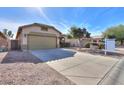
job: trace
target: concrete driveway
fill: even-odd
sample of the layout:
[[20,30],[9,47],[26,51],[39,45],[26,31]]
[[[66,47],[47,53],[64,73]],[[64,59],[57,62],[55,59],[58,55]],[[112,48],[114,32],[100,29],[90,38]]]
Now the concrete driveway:
[[50,61],[45,64],[47,64],[57,71],[61,74],[63,75],[72,81],[77,84],[92,84],[97,85],[95,84],[100,84],[102,80],[103,80],[107,73],[109,73],[114,65],[118,62],[118,59],[107,57],[100,56],[96,55],[86,54],[88,53],[75,52],[71,50],[65,49],[52,49],[54,50],[49,50],[33,51],[32,53],[40,59],[46,61]]
[[51,61],[65,58],[69,57],[73,57],[76,53],[76,52],[71,50],[62,48],[57,48],[59,49],[51,49],[43,50],[39,50],[31,51],[32,54],[37,57],[41,60],[45,62],[46,61]]

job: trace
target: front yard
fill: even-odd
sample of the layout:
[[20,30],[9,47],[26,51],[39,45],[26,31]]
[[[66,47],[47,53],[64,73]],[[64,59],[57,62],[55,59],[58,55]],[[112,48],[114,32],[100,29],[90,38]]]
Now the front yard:
[[87,53],[94,55],[99,55],[107,57],[110,57],[120,59],[124,57],[124,48],[117,48],[116,47],[115,52],[111,53],[113,52],[107,52],[107,55],[105,55],[104,50],[100,49],[97,49],[93,50],[89,48],[80,48],[76,47],[72,47],[68,49],[73,49],[80,52]]
[[8,52],[0,53],[0,63],[1,61],[0,68],[0,84],[30,84],[58,84],[60,85],[67,84],[65,85],[70,84],[75,84],[73,83],[69,80],[70,79],[64,78],[66,77],[60,74],[56,71],[46,64],[43,63],[38,59],[29,53],[25,52],[15,51],[10,51],[12,52]]
[[76,84],[87,85],[87,84],[92,85],[92,84],[94,85],[101,84],[101,83],[103,79],[106,75],[117,62],[118,64],[118,59],[110,57],[106,57],[98,55],[94,55],[86,53],[75,51],[74,49],[70,49],[61,48],[57,49],[43,50],[36,51],[32,51],[32,54],[39,58],[39,59],[43,59],[46,63],[47,64],[58,72],[60,73],[72,81]]
[[61,85],[66,85],[77,84],[88,85],[86,84],[93,85],[102,84],[103,79],[106,77],[106,76],[119,61],[119,58],[108,57],[99,55],[100,54],[97,55],[81,52],[76,51],[73,49],[58,48],[58,49],[41,50],[35,51],[25,52],[17,51],[13,51],[0,53],[0,84],[29,84],[33,85],[31,84],[39,85],[37,84],[43,85],[41,84],[54,85],[54,84]]

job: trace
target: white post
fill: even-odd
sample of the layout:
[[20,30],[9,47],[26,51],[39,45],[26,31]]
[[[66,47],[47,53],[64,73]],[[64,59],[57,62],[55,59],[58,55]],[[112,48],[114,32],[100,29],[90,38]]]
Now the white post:
[[105,52],[104,53],[106,56],[107,52],[107,50],[106,52],[107,48],[107,44],[106,43],[107,39],[105,39]]
[[107,54],[106,49],[104,54],[106,55]]

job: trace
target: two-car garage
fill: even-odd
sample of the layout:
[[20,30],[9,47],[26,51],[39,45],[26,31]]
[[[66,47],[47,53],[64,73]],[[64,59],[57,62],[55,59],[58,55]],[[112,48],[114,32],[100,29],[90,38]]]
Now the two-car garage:
[[60,31],[59,31],[54,27],[49,25],[36,23],[32,23],[34,24],[24,25],[19,27],[17,32],[16,39],[18,40],[20,49],[25,51],[26,50],[40,50],[44,49],[59,48],[60,46],[60,38],[62,34]]

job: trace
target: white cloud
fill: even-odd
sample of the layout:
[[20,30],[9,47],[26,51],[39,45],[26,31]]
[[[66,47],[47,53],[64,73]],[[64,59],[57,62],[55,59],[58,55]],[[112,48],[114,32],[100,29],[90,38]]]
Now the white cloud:
[[78,25],[78,26],[82,28],[83,27],[89,29],[92,27],[91,24],[87,23],[82,23]]
[[62,25],[64,29],[69,29],[70,27],[71,26],[64,23],[60,22],[60,25]]
[[66,24],[66,23],[61,22],[59,23],[63,30],[63,33],[66,34],[67,34],[69,29],[70,29],[71,25],[70,24]]
[[42,17],[50,24],[52,24],[51,20],[49,18],[45,13],[43,9],[44,8],[39,7],[35,7],[38,12],[39,12],[41,17]]
[[68,28],[69,27],[65,24],[61,22],[59,24],[63,26],[64,28]]

